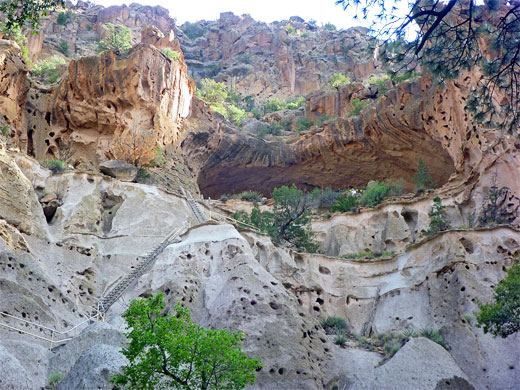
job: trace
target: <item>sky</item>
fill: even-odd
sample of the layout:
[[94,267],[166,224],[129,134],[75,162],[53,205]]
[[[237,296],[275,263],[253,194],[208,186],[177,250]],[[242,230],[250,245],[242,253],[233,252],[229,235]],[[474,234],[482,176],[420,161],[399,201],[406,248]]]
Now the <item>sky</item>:
[[[370,21],[354,20],[352,10],[344,11],[342,7],[335,5],[335,0],[214,0],[184,0],[180,1],[170,0],[133,0],[129,1],[117,0],[94,0],[94,2],[103,6],[129,4],[135,2],[145,5],[160,5],[169,9],[171,17],[176,17],[178,26],[186,21],[194,22],[200,20],[217,20],[221,12],[231,11],[238,15],[249,14],[256,20],[269,22],[287,19],[291,16],[299,16],[307,21],[311,19],[317,20],[318,24],[333,23],[338,29],[359,26],[370,27]],[[406,4],[406,1],[401,1],[401,4]]]

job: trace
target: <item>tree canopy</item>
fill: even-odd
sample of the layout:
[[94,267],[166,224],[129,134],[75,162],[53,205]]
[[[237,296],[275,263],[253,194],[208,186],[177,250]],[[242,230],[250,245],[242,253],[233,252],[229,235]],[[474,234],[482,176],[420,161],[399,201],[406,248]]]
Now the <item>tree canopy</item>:
[[36,31],[39,27],[39,21],[41,16],[47,15],[49,11],[54,11],[57,7],[66,5],[64,0],[4,0],[0,2],[0,11],[6,14],[6,19],[5,21],[7,28],[23,27],[27,20],[30,24],[32,29]]
[[[408,0],[408,11],[403,16],[397,6],[399,0],[337,0],[336,4],[341,5],[345,9],[352,9],[356,17],[367,18],[375,14],[376,18],[372,25],[378,36],[386,39],[386,44],[381,53],[384,60],[400,65],[394,71],[399,72],[420,66],[428,70],[439,81],[458,77],[462,71],[478,66],[482,69],[484,76],[473,92],[467,104],[468,108],[475,113],[476,119],[489,126],[501,126],[513,131],[520,122],[520,2],[516,0],[484,0],[484,4],[478,5],[476,0]],[[418,25],[416,35],[410,40],[404,39],[412,30]]]
[[477,314],[477,326],[483,328],[484,334],[489,332],[495,336],[500,336],[504,338],[520,330],[520,263],[516,262],[512,267],[508,269],[506,277],[498,283],[494,291],[494,301],[490,303],[479,303],[480,310]]
[[175,313],[165,313],[164,294],[160,293],[152,297],[145,299],[134,300],[123,316],[127,323],[129,331],[125,333],[130,341],[127,347],[121,351],[129,359],[129,364],[125,366],[122,373],[112,378],[114,383],[128,389],[135,390],[169,388],[187,390],[239,390],[255,381],[255,370],[263,366],[259,360],[249,359],[242,350],[240,343],[245,336],[241,333],[222,329],[206,329],[192,322],[188,310],[178,303],[174,308]]

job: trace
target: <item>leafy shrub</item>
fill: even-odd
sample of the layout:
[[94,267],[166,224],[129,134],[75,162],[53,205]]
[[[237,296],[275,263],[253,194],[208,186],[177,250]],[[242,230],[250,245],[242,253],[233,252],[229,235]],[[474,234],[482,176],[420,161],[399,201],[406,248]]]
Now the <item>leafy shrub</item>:
[[433,188],[435,185],[431,176],[429,169],[424,162],[422,158],[418,158],[418,167],[414,177],[414,181],[417,190],[424,189]]
[[251,54],[247,53],[243,53],[237,56],[237,61],[244,64],[252,64],[253,60],[253,56]]
[[198,24],[196,23],[188,23],[188,22],[181,26],[181,29],[183,32],[190,40],[194,40],[202,36],[206,33],[206,29],[205,29]]
[[414,79],[422,76],[423,75],[419,72],[414,72],[410,70],[408,70],[404,72],[399,74],[395,73],[396,74],[391,75],[391,80],[396,84],[412,79]]
[[343,75],[345,74],[339,73],[335,73],[330,77],[329,81],[329,85],[330,85],[335,88],[337,88],[343,85],[347,85],[351,83],[351,81],[350,77]]
[[127,27],[123,25],[115,25],[111,23],[107,23],[102,26],[108,31],[108,33],[105,39],[97,43],[99,52],[103,52],[107,51],[112,50],[123,53],[127,51],[132,47],[131,42],[132,39],[131,30]]
[[296,30],[294,26],[291,24],[289,23],[285,25],[284,28],[288,33],[290,35],[291,35],[295,34]]
[[67,63],[65,59],[60,56],[56,55],[41,61],[36,64],[31,72],[35,76],[41,78],[47,82],[54,83],[58,80],[61,75],[61,71],[59,68]]
[[277,98],[273,98],[271,99],[270,99],[264,103],[264,111],[265,113],[269,113],[278,111],[282,110],[286,108],[286,103]]
[[[375,258],[376,257],[374,253],[371,251],[361,251],[361,252],[353,254],[348,254],[341,256],[342,258],[351,259],[368,259],[370,260]],[[381,255],[382,254],[379,254],[379,258]]]
[[449,225],[445,211],[445,207],[442,203],[441,198],[437,196],[433,200],[433,205],[432,210],[429,214],[430,218],[430,222],[429,229],[424,234],[428,236],[447,230],[449,227]]
[[291,99],[286,102],[286,108],[290,110],[295,110],[297,109],[305,106],[306,99],[302,96],[298,96],[297,98],[291,100]]
[[430,340],[435,342],[444,347],[446,347],[444,340],[442,336],[438,330],[437,330],[429,328],[421,330],[421,331],[419,335],[426,338],[430,339]]
[[7,22],[4,21],[0,22],[0,30],[3,34],[5,38],[15,41],[18,45],[22,47],[23,46],[27,43],[27,38],[23,33],[22,29],[18,26],[17,25],[13,27],[9,28],[6,23]]
[[272,123],[268,125],[263,124],[258,127],[258,135],[260,138],[264,138],[266,134],[270,134],[276,136],[280,136],[282,127],[281,126],[276,124],[277,123]]
[[347,339],[345,336],[340,334],[341,335],[337,335],[334,339],[334,344],[338,345],[342,347],[345,345],[346,345]]
[[339,332],[343,332],[343,331],[347,330],[347,324],[345,319],[340,317],[328,317],[325,319],[320,320],[320,324],[327,334]]
[[382,75],[380,76],[372,76],[368,79],[369,84],[376,85],[378,86],[378,95],[380,96],[385,94],[388,90],[388,82],[391,78],[387,75]]
[[331,207],[331,211],[334,212],[349,212],[354,210],[357,209],[357,208],[359,204],[359,200],[357,196],[351,194],[347,194],[345,195],[341,195]]
[[386,182],[370,181],[367,186],[360,198],[360,204],[366,207],[372,207],[377,205],[383,201],[386,198],[390,196],[396,196],[402,194],[402,187],[398,185],[391,182],[385,183]]
[[162,53],[168,58],[172,60],[176,60],[180,58],[180,53],[168,47],[166,47],[162,49]]
[[49,376],[48,381],[48,387],[51,389],[57,389],[58,386],[61,381],[63,380],[64,376],[61,372],[55,372]]
[[366,100],[360,100],[356,98],[355,98],[350,101],[353,108],[352,109],[348,114],[349,117],[358,116],[363,108],[367,106],[370,103]]
[[69,52],[69,46],[67,42],[63,40],[62,40],[59,45],[58,50],[61,53],[66,56],[68,56]]
[[60,12],[57,18],[57,24],[61,25],[65,25],[68,21],[68,16],[66,12]]
[[504,338],[520,330],[520,263],[516,261],[513,266],[507,270],[505,278],[498,283],[493,293],[493,302],[484,304],[485,303],[478,302],[479,311],[476,315],[477,323],[477,327],[482,327],[485,334],[489,332],[495,336],[500,336]]
[[227,116],[228,118],[235,126],[240,127],[242,124],[243,118],[244,120],[247,116],[247,115],[246,111],[233,105],[228,105],[227,108]]
[[331,207],[336,201],[340,195],[339,193],[329,188],[323,189],[315,188],[310,194],[310,204],[312,208],[323,208],[327,209]]
[[326,30],[329,31],[336,31],[337,29],[335,25],[329,22],[327,23],[322,27]]
[[87,25],[87,30],[90,31],[92,30],[92,25],[90,24]]
[[64,161],[59,160],[55,159],[51,159],[43,162],[42,165],[44,167],[51,170],[54,173],[58,173],[66,169],[66,165]]
[[299,131],[304,131],[310,129],[315,123],[314,121],[306,119],[307,118],[302,118],[296,121],[296,130]]
[[500,188],[494,183],[490,188],[488,194],[484,200],[485,203],[482,208],[483,210],[482,214],[479,218],[479,222],[480,226],[491,226],[504,223],[504,219],[500,216],[500,212],[499,199],[506,195],[509,190],[508,186]]
[[112,142],[110,148],[110,152],[116,159],[128,162],[137,168],[140,169],[151,164],[157,156],[157,136],[151,131],[131,129],[128,129],[120,133],[117,133]]
[[10,130],[8,125],[3,125],[0,130],[3,135],[5,136],[9,134]]
[[246,191],[244,191],[239,194],[239,198],[242,200],[252,202],[258,202],[261,200],[262,196],[259,192],[250,190]]
[[165,161],[165,157],[163,149],[161,146],[158,146],[155,151],[155,155],[150,161],[149,165],[153,167],[158,167],[164,165]]

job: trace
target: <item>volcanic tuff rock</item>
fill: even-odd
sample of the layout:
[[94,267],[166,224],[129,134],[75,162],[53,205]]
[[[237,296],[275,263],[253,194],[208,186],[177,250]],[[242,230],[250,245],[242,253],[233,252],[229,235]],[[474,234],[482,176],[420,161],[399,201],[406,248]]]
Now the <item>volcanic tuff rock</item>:
[[[160,144],[169,145],[178,142],[184,119],[188,116],[193,88],[186,74],[186,65],[181,61],[169,59],[153,46],[143,43],[135,47],[127,54],[117,55],[113,52],[108,52],[96,57],[87,57],[70,63],[68,75],[40,106],[32,102],[40,98],[35,90],[30,97],[29,104],[34,111],[29,120],[29,132],[26,143],[34,145],[34,155],[38,158],[44,158],[48,155],[58,155],[60,149],[65,145],[71,147],[75,152],[76,159],[82,158],[84,162],[98,163],[106,159],[109,154],[108,150],[113,140],[114,133],[130,131],[142,132],[150,131],[157,136]],[[41,116],[48,119],[44,122],[40,121]]]
[[[205,34],[193,41],[185,34],[178,33],[182,48],[192,75],[196,77],[214,77],[225,82],[229,88],[235,90],[245,96],[250,96],[261,100],[273,97],[285,98],[300,94],[306,94],[327,85],[330,76],[335,72],[345,73],[361,79],[375,71],[377,63],[371,55],[375,45],[367,29],[358,27],[340,31],[328,31],[313,24],[296,19],[268,24],[254,20],[248,15],[237,16],[231,13],[222,13],[217,21],[196,22]],[[181,25],[181,30],[187,25]]]

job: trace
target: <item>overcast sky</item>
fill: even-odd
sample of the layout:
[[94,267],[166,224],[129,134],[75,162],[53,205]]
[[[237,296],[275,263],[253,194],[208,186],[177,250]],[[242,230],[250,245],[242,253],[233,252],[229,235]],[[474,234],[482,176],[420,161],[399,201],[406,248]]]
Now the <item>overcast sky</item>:
[[[184,0],[180,1],[170,0],[133,0],[129,1],[115,0],[95,0],[94,2],[105,6],[127,4],[134,2],[149,5],[160,5],[169,9],[171,17],[176,17],[179,25],[186,21],[194,22],[200,20],[217,20],[221,12],[231,11],[237,15],[250,14],[254,19],[269,22],[287,19],[291,16],[299,16],[306,20],[314,19],[320,24],[330,22],[334,24],[339,28],[345,28],[362,25],[369,27],[370,23],[366,21],[353,19],[352,11],[344,11],[341,6],[336,6],[334,0],[215,0]],[[401,4],[406,4],[406,1],[401,1]]]

